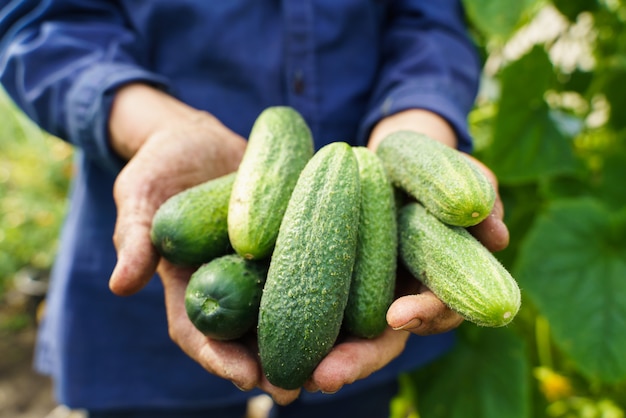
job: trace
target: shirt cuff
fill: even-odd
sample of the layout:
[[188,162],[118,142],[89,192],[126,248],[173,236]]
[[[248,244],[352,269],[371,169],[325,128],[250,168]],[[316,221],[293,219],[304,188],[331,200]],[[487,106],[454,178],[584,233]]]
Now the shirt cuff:
[[361,125],[358,138],[362,144],[366,145],[370,134],[375,125],[383,118],[405,110],[414,109],[425,109],[437,114],[445,119],[451,126],[455,132],[458,140],[458,150],[470,153],[473,148],[473,141],[469,133],[467,121],[467,116],[474,102],[474,97],[462,97],[448,84],[440,80],[424,80],[417,83],[404,84],[394,89],[367,113]]
[[66,113],[69,141],[82,149],[86,156],[97,161],[108,169],[118,173],[127,162],[117,155],[111,147],[109,139],[108,122],[115,90],[125,84],[133,82],[142,82],[168,91],[169,81],[163,77],[132,65],[115,63],[106,63],[93,66],[82,73],[68,92],[66,100]]

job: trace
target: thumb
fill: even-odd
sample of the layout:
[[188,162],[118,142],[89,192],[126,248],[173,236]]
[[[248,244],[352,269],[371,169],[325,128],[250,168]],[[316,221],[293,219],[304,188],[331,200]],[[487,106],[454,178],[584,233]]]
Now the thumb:
[[142,184],[136,180],[136,176],[129,176],[123,171],[117,178],[114,188],[114,196],[118,211],[113,240],[117,253],[117,262],[109,281],[110,290],[115,294],[121,296],[130,295],[140,290],[147,284],[154,274],[159,260],[159,256],[150,238],[152,218],[159,205],[149,196],[155,196],[146,189],[146,183]]
[[110,278],[109,285],[110,290],[115,294],[119,296],[128,296],[142,289],[149,281],[155,272],[159,257],[150,240],[150,226],[140,223],[134,224],[129,220],[122,220],[120,219],[116,225],[115,236],[114,234],[118,256],[118,260]]

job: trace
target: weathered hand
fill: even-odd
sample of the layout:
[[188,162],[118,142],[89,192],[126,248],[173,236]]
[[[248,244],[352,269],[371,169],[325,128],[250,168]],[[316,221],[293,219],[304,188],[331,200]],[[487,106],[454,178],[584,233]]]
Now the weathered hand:
[[152,217],[160,205],[169,197],[194,185],[236,170],[245,149],[245,140],[228,129],[211,115],[192,109],[161,92],[155,91],[146,86],[130,86],[121,93],[121,98],[114,109],[111,125],[113,148],[129,161],[116,180],[114,188],[114,196],[118,211],[114,240],[118,255],[118,261],[109,283],[111,290],[117,295],[128,295],[138,291],[151,279],[157,269],[164,286],[169,332],[172,339],[191,357],[209,372],[229,380],[244,391],[259,386],[281,403],[287,403],[296,398],[300,391],[285,391],[269,384],[262,376],[255,342],[222,342],[207,338],[198,331],[187,317],[184,305],[185,288],[194,269],[175,266],[159,257],[150,240],[150,232]]
[[[407,273],[400,273],[398,279],[398,296],[387,311],[387,319],[389,326],[397,330],[403,330],[420,335],[425,335],[445,332],[453,329],[462,323],[462,318],[448,308],[427,288]],[[397,130],[406,129],[416,130],[452,147],[456,147],[457,143],[455,133],[447,122],[437,115],[425,110],[411,109],[388,117],[380,121],[372,132],[368,145],[371,149],[375,149],[385,136]],[[496,202],[490,215],[479,224],[468,229],[489,251],[498,251],[504,249],[508,245],[509,237],[508,229],[503,222],[503,206],[498,191],[496,177],[488,168],[474,157],[464,154],[482,170],[483,170],[496,189]]]
[[[418,289],[411,289],[406,278],[398,277],[398,283],[404,283],[409,289],[404,291],[404,295],[397,298],[388,309],[387,316],[388,324],[396,330],[405,330],[420,335],[427,335],[452,330],[462,323],[462,318],[448,308],[425,286],[418,282]],[[490,251],[500,251],[508,246],[509,238],[508,230],[503,221],[503,205],[498,192],[496,177],[486,166],[473,157],[465,155],[484,172],[492,183],[496,191],[496,200],[491,213],[483,222],[467,229]],[[411,276],[406,273],[402,276]]]
[[117,177],[114,187],[114,196],[118,211],[114,235],[114,242],[118,255],[118,261],[110,280],[110,287],[113,292],[119,295],[131,294],[141,289],[154,274],[159,257],[150,240],[150,231],[152,219],[157,209],[166,199],[183,190],[208,180],[236,170],[245,146],[245,140],[226,128],[212,116],[206,113],[198,112],[194,117],[181,123],[177,122],[150,135]]
[[388,327],[381,335],[373,339],[366,339],[350,337],[338,343],[316,368],[312,376],[304,385],[305,389],[309,391],[320,391],[324,393],[334,393],[338,391],[345,385],[367,377],[376,371],[382,368],[399,355],[404,349],[409,333],[402,331],[395,331]]
[[118,211],[114,240],[118,255],[118,261],[109,283],[111,290],[117,295],[128,295],[138,291],[158,272],[164,287],[169,334],[182,350],[209,372],[228,380],[244,391],[258,386],[281,404],[289,403],[298,397],[300,391],[287,391],[271,385],[262,374],[254,338],[235,341],[219,341],[208,338],[195,328],[187,316],[184,304],[185,290],[193,269],[177,266],[159,257],[150,240],[151,222],[155,212],[166,199],[187,188],[236,170],[245,149],[246,141],[228,129],[210,114],[192,109],[161,92],[139,85],[124,89],[113,113],[117,118],[111,122],[112,147],[129,161],[115,182],[114,195]]
[[258,387],[273,397],[274,401],[280,404],[290,403],[298,397],[300,390],[285,390],[272,385],[267,380],[262,374],[257,352],[258,352],[256,340],[253,334],[238,340],[226,341],[220,341],[208,338],[198,331],[188,318],[184,304],[185,290],[193,269],[176,266],[162,259],[158,266],[158,272],[164,285],[167,316],[170,336],[181,348],[187,355],[196,361],[209,372],[230,381],[242,390],[249,390]]

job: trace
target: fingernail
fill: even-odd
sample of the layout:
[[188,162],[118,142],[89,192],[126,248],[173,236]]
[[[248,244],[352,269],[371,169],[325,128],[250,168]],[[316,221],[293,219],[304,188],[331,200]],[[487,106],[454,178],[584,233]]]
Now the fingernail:
[[243,392],[247,392],[248,390],[243,388],[243,387],[240,386],[236,383],[232,382],[234,386],[238,389]]
[[420,326],[422,322],[420,319],[414,318],[409,321],[403,325],[398,327],[392,328],[395,330],[404,330],[416,328]]
[[326,391],[322,390],[321,393],[327,395],[332,395],[338,392],[340,390],[338,389],[334,391]]

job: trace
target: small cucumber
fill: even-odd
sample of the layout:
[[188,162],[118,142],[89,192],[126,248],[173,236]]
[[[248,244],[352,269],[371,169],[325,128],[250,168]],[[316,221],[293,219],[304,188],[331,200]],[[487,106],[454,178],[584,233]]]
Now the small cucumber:
[[386,312],[393,299],[397,261],[397,224],[394,189],[387,176],[380,160],[373,152],[364,147],[355,147],[353,150],[358,160],[361,191],[359,228],[359,236],[349,298],[345,313],[344,324],[347,331],[356,336],[366,338],[373,338],[382,333],[387,326]]
[[397,131],[384,138],[376,150],[393,184],[411,195],[442,221],[450,225],[467,227],[477,224],[486,218],[492,210],[496,197],[495,190],[485,174],[459,152],[425,135],[410,131]]
[[214,259],[198,268],[192,275],[186,289],[185,300],[185,306],[188,316],[195,327],[208,337],[220,340],[229,340],[239,338],[256,326],[261,295],[267,272],[267,263],[247,260],[235,254],[229,254]]
[[258,329],[258,341],[261,364],[267,378],[272,384],[285,389],[297,389],[309,378],[315,368],[333,347],[340,330],[349,293],[351,277],[355,259],[358,234],[360,187],[356,157],[348,143],[334,142],[321,148],[312,158],[302,171],[289,202],[278,235],[261,301]]
[[269,257],[274,247],[280,224],[290,196],[301,171],[312,156],[314,151],[311,133],[305,121],[295,109],[284,106],[266,108],[257,118],[248,139],[248,144],[239,167],[237,177],[233,186],[228,213],[228,231],[232,246],[238,254],[249,259],[260,259]]
[[228,205],[232,188],[236,174],[232,173],[227,175],[213,179],[185,190],[171,197],[162,204],[154,215],[151,227],[151,241],[161,255],[169,261],[175,264],[189,266],[197,266],[232,251],[228,235],[227,221]]
[[511,322],[518,312],[521,302],[520,290],[516,281],[495,257],[464,228],[446,225],[428,211],[419,203],[411,203],[401,208],[398,221],[400,258],[411,273],[425,284],[440,300],[467,320],[481,326],[492,327],[501,327]]

